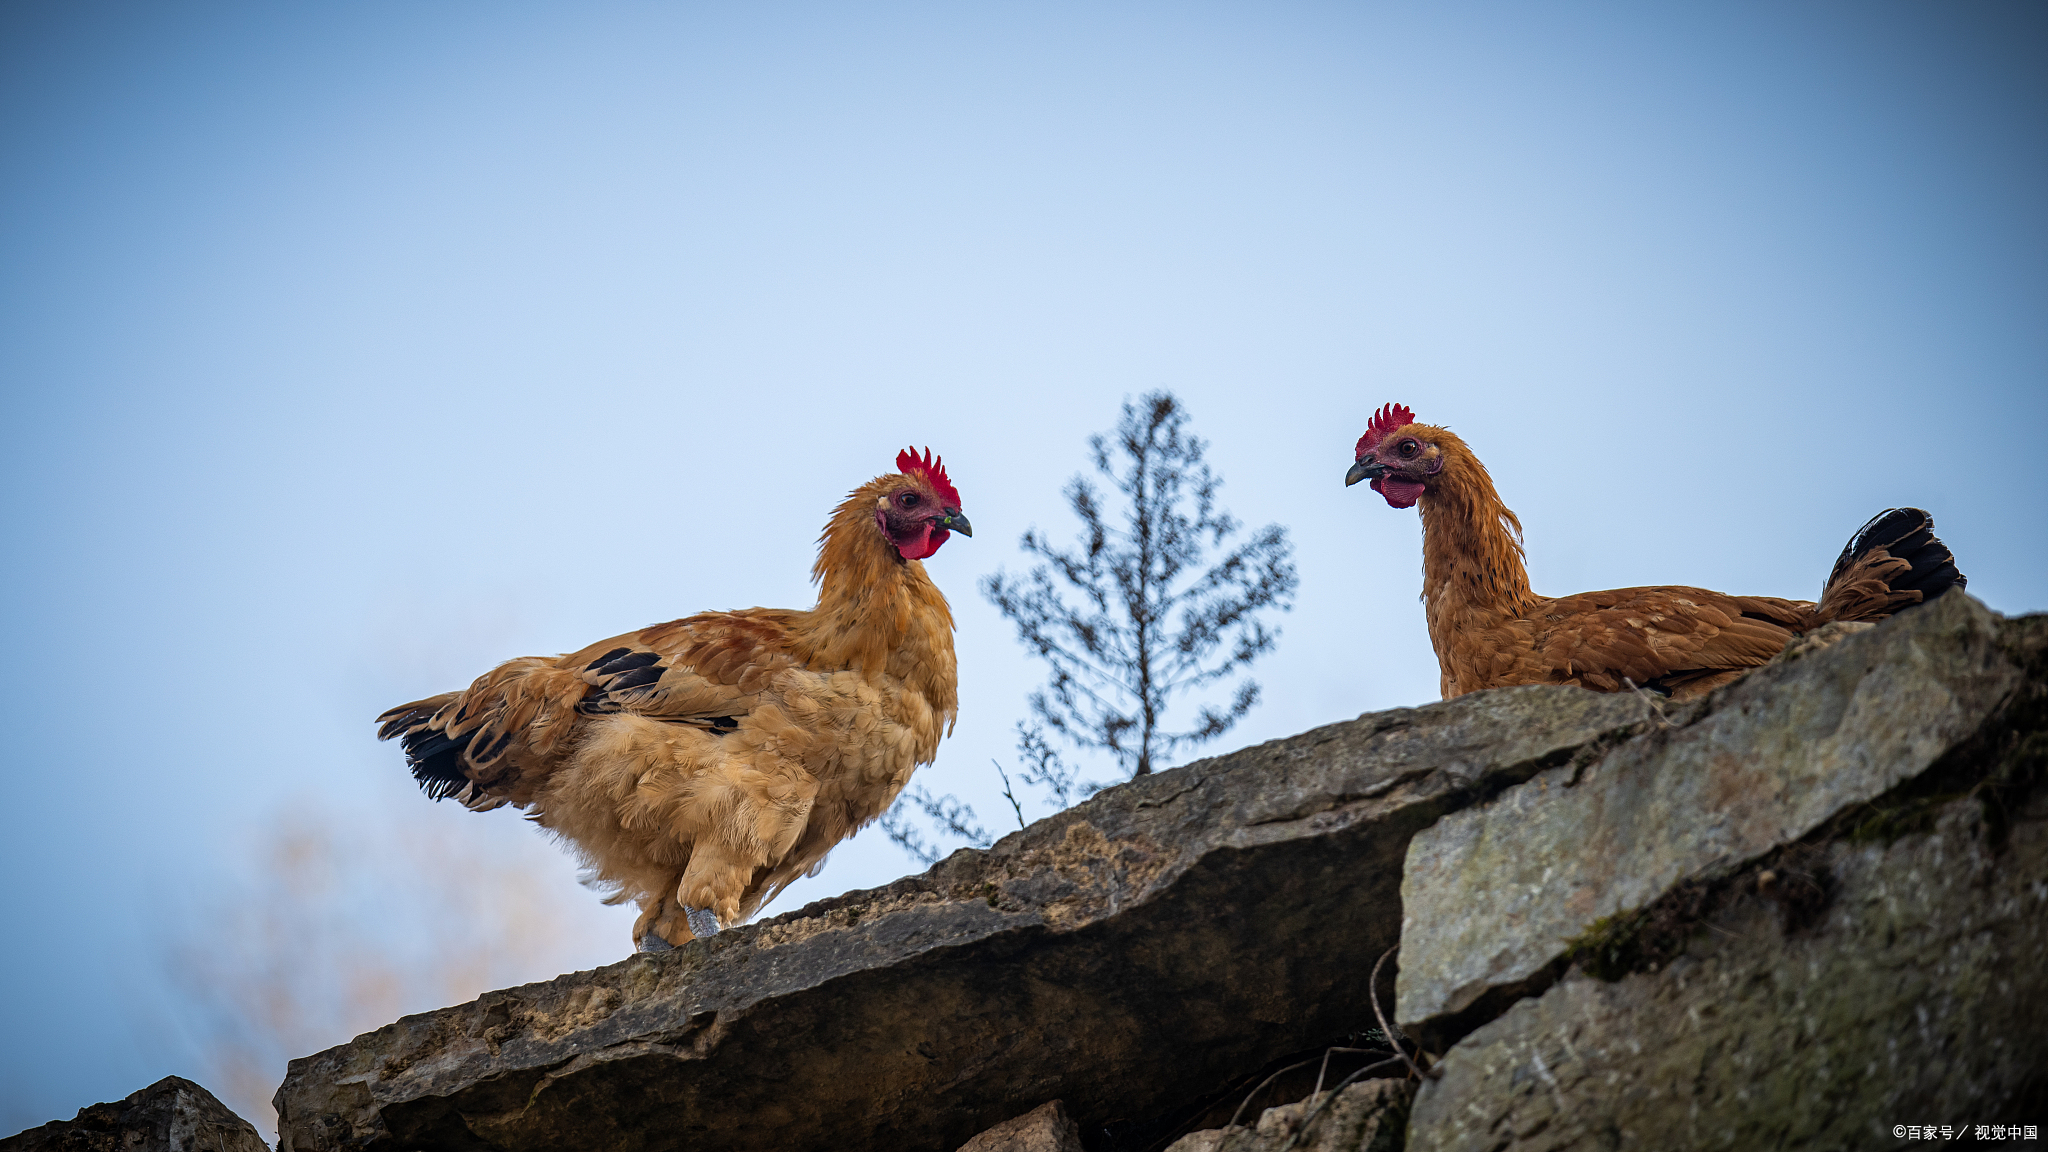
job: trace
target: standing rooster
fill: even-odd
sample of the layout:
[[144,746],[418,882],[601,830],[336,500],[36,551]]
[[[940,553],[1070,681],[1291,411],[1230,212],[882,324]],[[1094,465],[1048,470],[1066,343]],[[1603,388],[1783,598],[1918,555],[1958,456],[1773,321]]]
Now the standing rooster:
[[1570,684],[1603,691],[1644,688],[1681,699],[1699,696],[1772,659],[1795,635],[1834,621],[1873,621],[1966,584],[1924,510],[1888,509],[1863,526],[1845,548],[1825,583],[1820,603],[1725,594],[1684,586],[1637,587],[1553,598],[1533,594],[1526,573],[1519,520],[1500,499],[1484,466],[1461,439],[1443,427],[1419,424],[1405,406],[1386,405],[1373,418],[1358,445],[1345,485],[1367,480],[1395,509],[1421,505],[1426,615],[1445,699],[1481,689],[1524,684]]
[[812,574],[820,595],[812,610],[754,609],[703,613],[599,642],[566,656],[511,659],[460,691],[401,705],[380,716],[380,738],[401,737],[414,776],[433,799],[452,796],[478,812],[509,803],[572,845],[619,901],[636,900],[635,946],[657,951],[742,921],[891,805],[917,767],[931,762],[957,711],[956,664],[949,607],[922,565],[955,532],[972,535],[957,492],[930,451],[898,454],[897,468],[852,492],[827,523]]

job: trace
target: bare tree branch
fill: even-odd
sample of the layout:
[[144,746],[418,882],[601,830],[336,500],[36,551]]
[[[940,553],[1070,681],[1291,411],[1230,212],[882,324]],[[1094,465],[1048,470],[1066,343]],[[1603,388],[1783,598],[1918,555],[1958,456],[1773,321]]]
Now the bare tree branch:
[[926,841],[919,826],[910,820],[904,810],[906,805],[917,807],[942,830],[966,841],[975,847],[986,848],[993,842],[991,836],[978,822],[978,818],[971,806],[950,794],[934,797],[922,785],[909,787],[877,822],[888,837],[915,858],[928,866],[937,862],[944,854],[938,846]]
[[[1125,401],[1116,430],[1089,438],[1090,456],[1103,488],[1077,474],[1063,491],[1081,529],[1072,547],[1060,548],[1034,528],[1023,535],[1019,547],[1042,562],[1021,579],[1000,571],[982,580],[983,594],[1017,627],[1019,640],[1050,667],[1046,685],[1030,697],[1031,723],[1018,726],[1024,781],[1046,787],[1064,807],[1077,789],[1074,772],[1059,761],[1046,737],[1050,732],[1079,750],[1108,753],[1127,776],[1146,775],[1181,751],[1221,737],[1258,703],[1258,685],[1247,676],[1234,684],[1228,704],[1199,703],[1190,726],[1176,731],[1164,721],[1176,698],[1234,677],[1275,646],[1279,633],[1260,618],[1267,609],[1290,610],[1298,580],[1285,527],[1268,524],[1203,566],[1208,554],[1238,534],[1242,524],[1216,504],[1220,481],[1203,458],[1207,443],[1187,432],[1187,411],[1169,391]],[[1120,508],[1105,506],[1104,489],[1120,497]]]
[[[1222,737],[1258,704],[1261,690],[1245,669],[1274,648],[1280,633],[1262,618],[1268,610],[1290,611],[1298,581],[1286,528],[1271,523],[1237,540],[1242,524],[1217,504],[1221,482],[1203,458],[1208,444],[1187,432],[1188,414],[1171,392],[1158,391],[1124,402],[1117,427],[1087,441],[1096,477],[1076,475],[1061,490],[1080,528],[1070,546],[1060,546],[1034,527],[1023,533],[1018,547],[1038,563],[1021,577],[999,570],[981,580],[982,593],[1016,627],[1019,641],[1048,667],[1047,681],[1027,698],[1029,716],[1017,724],[1018,779],[1064,808],[1102,788],[1061,757],[1055,740],[1081,753],[1105,753],[1125,778],[1148,774],[1185,750]],[[970,807],[957,799],[912,788],[879,822],[891,839],[928,866],[943,853],[926,835],[951,835],[983,847],[991,839]],[[1023,826],[1024,812],[1006,770],[997,762],[1004,794]],[[1167,713],[1184,702],[1194,706],[1186,728],[1169,727]],[[1225,700],[1184,699],[1228,681]],[[917,823],[911,809],[921,810],[934,827]]]

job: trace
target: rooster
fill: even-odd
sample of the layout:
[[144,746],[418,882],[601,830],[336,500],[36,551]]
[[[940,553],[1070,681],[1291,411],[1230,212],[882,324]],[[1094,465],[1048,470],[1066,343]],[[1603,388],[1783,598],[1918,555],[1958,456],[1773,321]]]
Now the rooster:
[[1529,684],[1569,684],[1602,691],[1643,689],[1686,700],[1731,681],[1774,657],[1794,636],[1834,621],[1874,621],[1967,583],[1946,546],[1932,534],[1932,518],[1919,508],[1887,509],[1864,525],[1847,544],[1826,581],[1819,602],[1730,595],[1684,586],[1636,587],[1553,598],[1535,595],[1528,582],[1519,519],[1499,498],[1488,472],[1464,441],[1443,427],[1417,423],[1407,407],[1389,404],[1376,413],[1358,442],[1346,486],[1366,480],[1397,510],[1419,505],[1424,531],[1424,594],[1429,635],[1438,658],[1444,699],[1487,688]]
[[414,777],[434,800],[452,796],[475,811],[513,804],[574,848],[615,903],[635,900],[642,911],[632,931],[636,948],[656,952],[743,921],[794,880],[820,867],[830,849],[887,810],[917,767],[930,763],[956,715],[957,689],[951,610],[923,566],[954,532],[972,536],[958,493],[930,450],[898,454],[896,472],[869,481],[837,507],[823,533],[812,573],[819,599],[809,611],[760,608],[702,613],[609,639],[564,656],[511,659],[465,689],[401,705],[380,716],[380,739],[401,738]]

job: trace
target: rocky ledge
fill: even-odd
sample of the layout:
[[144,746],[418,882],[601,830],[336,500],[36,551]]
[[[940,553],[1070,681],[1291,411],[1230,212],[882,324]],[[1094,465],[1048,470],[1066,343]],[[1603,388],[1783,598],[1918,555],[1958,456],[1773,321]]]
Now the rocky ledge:
[[119,1101],[96,1104],[81,1109],[71,1121],[55,1121],[0,1140],[0,1152],[266,1152],[266,1146],[250,1123],[235,1114],[198,1083],[171,1075]]
[[1379,991],[1431,1065],[1401,1129],[1410,1090],[1366,1081],[1245,1130],[1246,1146],[1431,1148],[1882,1146],[1894,1124],[2039,1109],[2048,1049],[2048,837],[2037,786],[2048,741],[2048,617],[2005,620],[1957,593],[1826,646],[1821,637],[1735,685],[1688,705],[1566,688],[1515,688],[1378,714],[1157,774],[882,889],[853,893],[686,946],[421,1014],[294,1063],[277,1095],[281,1149],[937,1149],[1011,1147],[995,1128],[1057,1100],[1090,1150],[1239,1147],[1222,1129],[1262,1079],[1274,1104],[1308,1095],[1318,1069],[1267,1076],[1335,1047],[1382,1042],[1366,976],[1397,942],[1404,965]]

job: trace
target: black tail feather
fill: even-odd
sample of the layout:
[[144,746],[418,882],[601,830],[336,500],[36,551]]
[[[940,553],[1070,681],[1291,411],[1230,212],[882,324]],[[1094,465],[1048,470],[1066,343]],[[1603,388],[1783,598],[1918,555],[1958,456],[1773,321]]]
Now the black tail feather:
[[1823,595],[1856,561],[1879,549],[1910,564],[1910,571],[1888,582],[1894,590],[1916,590],[1922,592],[1922,602],[1932,601],[1952,587],[1966,587],[1968,578],[1956,568],[1953,554],[1933,532],[1933,519],[1926,511],[1915,508],[1899,508],[1882,511],[1860,528],[1846,545],[1824,585]]
[[475,730],[451,737],[446,731],[429,726],[434,714],[416,712],[386,713],[380,739],[400,737],[412,775],[429,797],[438,800],[457,794],[471,783],[463,767],[464,754],[475,734]]

